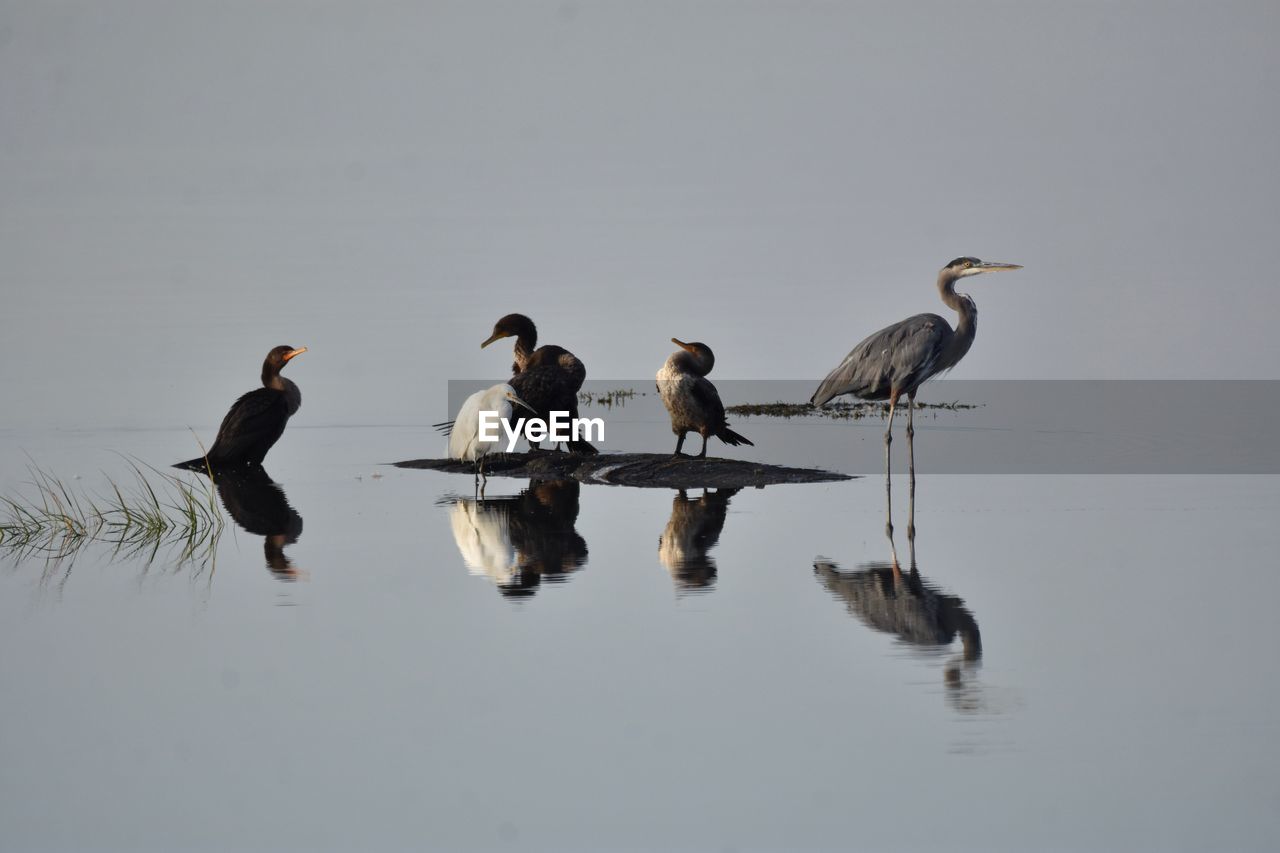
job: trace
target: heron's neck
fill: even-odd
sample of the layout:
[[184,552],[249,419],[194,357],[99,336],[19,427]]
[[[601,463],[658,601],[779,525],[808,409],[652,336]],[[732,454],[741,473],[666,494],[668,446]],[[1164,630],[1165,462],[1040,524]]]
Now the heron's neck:
[[958,314],[958,320],[947,351],[941,361],[948,367],[953,365],[968,351],[976,335],[977,313],[976,304],[968,294],[957,293],[955,289],[956,278],[948,269],[939,274],[938,287],[942,301]]

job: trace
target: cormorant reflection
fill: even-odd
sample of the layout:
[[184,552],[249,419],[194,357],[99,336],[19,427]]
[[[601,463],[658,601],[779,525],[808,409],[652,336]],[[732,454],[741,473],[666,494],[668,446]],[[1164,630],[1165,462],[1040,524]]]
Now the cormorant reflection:
[[457,498],[452,501],[451,524],[456,543],[470,574],[489,577],[505,597],[526,597],[534,595],[543,581],[560,582],[586,564],[588,552],[585,541],[574,529],[579,510],[580,482],[571,480],[559,481],[533,481],[520,495],[494,498]]
[[215,484],[224,508],[240,528],[250,534],[264,537],[264,552],[267,568],[281,581],[295,581],[306,575],[302,570],[295,569],[284,551],[285,546],[296,543],[303,529],[303,519],[290,505],[281,486],[273,481],[261,466],[249,466],[229,471],[215,471]]
[[944,672],[948,701],[959,712],[976,712],[985,710],[975,676],[982,657],[982,641],[977,621],[959,597],[945,593],[921,576],[917,568],[914,528],[914,493],[912,489],[911,522],[908,529],[909,569],[901,569],[896,549],[890,512],[886,525],[886,534],[889,540],[891,560],[860,563],[856,571],[843,571],[832,561],[818,557],[814,564],[815,576],[835,598],[845,603],[848,612],[872,629],[893,635],[909,647],[925,654],[945,653],[958,637],[961,645],[960,653],[945,663]]
[[707,553],[717,544],[725,522],[730,499],[738,492],[739,488],[704,490],[700,498],[690,499],[683,488],[673,496],[671,516],[659,540],[659,559],[670,574],[679,592],[706,592],[714,585],[717,574],[716,563]]

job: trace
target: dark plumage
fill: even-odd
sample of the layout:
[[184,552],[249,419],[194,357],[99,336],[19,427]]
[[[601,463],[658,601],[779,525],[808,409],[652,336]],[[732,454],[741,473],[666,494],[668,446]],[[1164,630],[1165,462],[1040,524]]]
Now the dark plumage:
[[295,543],[302,533],[303,520],[290,504],[282,488],[274,482],[261,466],[251,465],[221,473],[216,479],[216,486],[224,508],[237,524],[248,533],[264,537],[263,547],[267,568],[279,579],[288,581],[297,580],[301,573],[294,569],[284,550],[286,546]]
[[[481,344],[482,348],[504,337],[515,337],[513,375],[509,382],[519,397],[537,412],[537,417],[549,423],[551,411],[568,412],[570,418],[578,418],[577,395],[585,379],[586,371],[584,364],[568,350],[556,345],[537,346],[537,330],[532,320],[523,314],[510,314],[501,318],[495,325],[491,336]],[[569,452],[598,453],[597,449],[586,440],[568,442]]]
[[657,389],[670,415],[672,431],[678,438],[674,456],[679,456],[687,433],[696,432],[704,439],[698,458],[705,458],[708,438],[713,435],[728,445],[753,445],[753,442],[728,428],[723,404],[714,385],[705,378],[714,366],[714,354],[708,346],[702,343],[684,343],[672,337],[671,341],[681,347],[681,351],[672,354],[657,373]]
[[300,408],[301,396],[296,384],[280,375],[280,371],[292,358],[307,351],[305,347],[297,349],[287,346],[277,346],[269,352],[263,364],[261,376],[263,387],[246,393],[235,402],[222,421],[215,440],[207,455],[180,463],[174,467],[201,470],[207,466],[215,469],[259,465],[282,434],[289,419]]

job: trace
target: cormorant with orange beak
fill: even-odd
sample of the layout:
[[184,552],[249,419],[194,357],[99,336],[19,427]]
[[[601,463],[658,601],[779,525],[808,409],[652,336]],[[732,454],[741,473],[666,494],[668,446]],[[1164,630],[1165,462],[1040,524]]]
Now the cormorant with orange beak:
[[261,378],[263,387],[246,393],[235,402],[222,421],[215,440],[206,457],[201,457],[176,464],[174,467],[199,470],[209,467],[213,469],[260,465],[268,452],[281,436],[290,417],[300,408],[301,394],[296,384],[280,375],[281,369],[293,358],[308,350],[281,345],[271,349],[263,363]]

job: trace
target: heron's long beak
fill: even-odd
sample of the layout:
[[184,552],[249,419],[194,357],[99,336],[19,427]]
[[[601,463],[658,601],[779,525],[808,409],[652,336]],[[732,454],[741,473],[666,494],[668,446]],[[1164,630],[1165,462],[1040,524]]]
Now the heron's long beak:
[[508,394],[507,399],[511,402],[520,406],[531,412],[536,416],[537,412],[535,409],[514,394]]
[[481,344],[481,348],[485,348],[490,344],[505,337],[511,336],[508,333],[495,331],[492,335]]
[[1023,269],[1022,265],[1017,264],[993,262],[981,262],[975,269],[983,273],[995,271],[1005,271]]
[[688,343],[683,342],[673,337],[670,341],[685,350],[693,353],[692,345]]
[[299,355],[308,351],[307,347],[302,347],[290,351],[283,356],[283,361],[286,362]]

